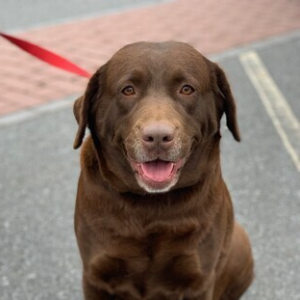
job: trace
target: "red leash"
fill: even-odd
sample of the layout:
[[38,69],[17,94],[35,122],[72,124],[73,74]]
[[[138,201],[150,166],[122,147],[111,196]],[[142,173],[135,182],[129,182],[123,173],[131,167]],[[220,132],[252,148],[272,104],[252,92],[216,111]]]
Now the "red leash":
[[0,36],[6,39],[18,47],[41,60],[51,65],[69,72],[85,77],[90,78],[91,74],[85,70],[81,68],[75,64],[64,58],[39,46],[29,42],[4,33],[0,32]]

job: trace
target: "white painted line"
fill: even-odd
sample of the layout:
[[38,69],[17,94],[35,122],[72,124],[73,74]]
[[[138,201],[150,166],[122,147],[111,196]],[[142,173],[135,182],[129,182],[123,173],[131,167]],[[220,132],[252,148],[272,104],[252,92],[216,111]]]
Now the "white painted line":
[[295,165],[297,170],[300,172],[300,154],[299,156],[300,149],[295,148],[293,141],[300,141],[300,124],[284,96],[279,89],[256,52],[254,51],[249,51],[240,55],[239,58],[247,74],[258,94],[282,141],[285,148]]

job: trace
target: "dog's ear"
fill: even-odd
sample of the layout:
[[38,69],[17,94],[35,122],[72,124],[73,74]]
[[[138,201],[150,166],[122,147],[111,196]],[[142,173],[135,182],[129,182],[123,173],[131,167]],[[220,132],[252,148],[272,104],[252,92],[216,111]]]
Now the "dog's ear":
[[89,116],[91,109],[93,103],[98,93],[99,87],[99,83],[100,79],[99,78],[100,70],[98,70],[91,78],[89,82],[86,90],[84,95],[78,98],[75,102],[73,108],[74,115],[77,121],[79,127],[73,144],[74,150],[80,147],[82,143],[85,133],[86,128],[88,125]]
[[223,112],[225,112],[226,118],[227,126],[231,132],[236,141],[241,141],[241,138],[239,129],[237,121],[235,101],[233,97],[229,83],[223,70],[216,64],[214,64],[216,83],[215,92],[219,97],[217,98],[221,98],[222,102],[222,112],[220,116],[221,117]]
[[81,111],[84,97],[83,95],[81,96],[75,100],[73,107],[73,112],[76,120],[79,126],[81,117]]

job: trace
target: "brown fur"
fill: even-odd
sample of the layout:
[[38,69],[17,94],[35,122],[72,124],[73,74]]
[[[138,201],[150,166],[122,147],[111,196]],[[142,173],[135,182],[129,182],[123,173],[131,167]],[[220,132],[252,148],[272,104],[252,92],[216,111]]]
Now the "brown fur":
[[[99,69],[91,79],[84,95],[75,102],[74,111],[79,127],[74,144],[75,149],[80,147],[87,125],[92,133],[84,142],[81,152],[81,172],[78,188],[75,217],[75,229],[83,264],[83,287],[86,300],[118,299],[129,300],[238,300],[251,283],[253,272],[253,264],[250,245],[246,233],[234,220],[232,205],[229,193],[221,175],[219,151],[221,117],[225,112],[228,126],[236,140],[240,140],[234,100],[224,72],[215,64],[206,59],[193,48],[183,43],[168,42],[164,43],[138,43],[126,46],[114,55],[110,61]],[[158,182],[151,184],[140,182],[132,160],[153,160],[158,159],[183,162],[172,182],[168,184]],[[153,140],[146,140],[148,132],[153,132],[163,139],[153,146]],[[195,90],[184,95],[181,87],[188,84]],[[132,86],[135,92],[129,95],[123,92],[126,86]]]

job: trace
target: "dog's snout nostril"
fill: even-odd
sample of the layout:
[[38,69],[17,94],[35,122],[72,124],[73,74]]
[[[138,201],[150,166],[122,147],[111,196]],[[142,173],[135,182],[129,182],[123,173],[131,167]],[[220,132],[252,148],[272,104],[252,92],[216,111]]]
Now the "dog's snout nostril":
[[158,122],[156,123],[152,123],[148,125],[147,125],[143,128],[142,135],[143,142],[148,145],[160,144],[164,145],[165,144],[169,144],[174,140],[175,132],[175,127],[167,123],[162,123]]
[[154,142],[154,138],[152,136],[144,135],[143,136],[143,140],[146,142],[151,142],[149,143]]
[[174,136],[172,135],[167,135],[163,137],[162,140],[164,142],[171,142],[174,138]]

